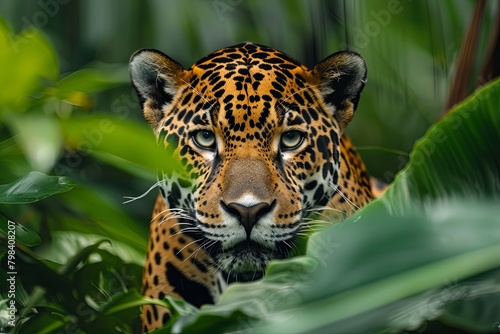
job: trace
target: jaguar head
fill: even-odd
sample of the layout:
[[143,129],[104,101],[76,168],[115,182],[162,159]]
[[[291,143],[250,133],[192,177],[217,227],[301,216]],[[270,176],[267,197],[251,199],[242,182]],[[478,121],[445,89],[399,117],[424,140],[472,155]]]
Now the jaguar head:
[[148,49],[138,51],[131,57],[130,74],[145,116],[160,142],[174,152],[182,168],[178,173],[163,173],[162,192],[170,209],[183,222],[184,232],[196,235],[198,245],[211,254],[217,267],[230,276],[239,275],[238,281],[259,277],[269,261],[285,257],[293,246],[294,240],[308,224],[306,217],[316,209],[325,206],[335,192],[339,177],[340,139],[345,128],[353,116],[366,79],[366,68],[363,59],[354,52],[344,51],[333,54],[310,69],[280,51],[251,43],[245,43],[216,51],[186,69],[159,51]]

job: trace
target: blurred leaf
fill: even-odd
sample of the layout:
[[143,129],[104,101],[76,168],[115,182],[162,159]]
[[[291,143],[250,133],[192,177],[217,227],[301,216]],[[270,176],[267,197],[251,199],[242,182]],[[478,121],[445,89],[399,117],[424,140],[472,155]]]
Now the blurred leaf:
[[171,170],[175,164],[174,160],[161,145],[157,145],[152,131],[145,125],[140,125],[134,122],[126,121],[112,115],[94,115],[83,117],[75,117],[61,121],[61,128],[67,144],[75,150],[80,150],[126,171],[135,173],[138,177],[147,177],[150,181],[157,181],[157,171],[162,169],[166,171]]
[[452,110],[446,117],[429,129],[425,136],[416,145],[410,156],[410,163],[396,178],[393,186],[389,188],[383,198],[383,202],[389,207],[392,212],[404,212],[413,206],[415,201],[423,203],[440,198],[489,198],[500,199],[500,114],[497,109],[500,104],[500,79],[485,86]]
[[[355,218],[315,236],[315,242],[324,246],[315,249],[311,248],[307,253],[322,265],[309,273],[311,278],[305,284],[286,291],[289,295],[277,294],[267,307],[283,309],[263,320],[271,326],[265,332],[273,332],[279,326],[286,332],[322,331],[333,332],[363,332],[379,330],[385,325],[396,310],[388,309],[385,313],[379,314],[377,309],[397,302],[397,311],[410,306],[417,300],[409,300],[405,303],[400,301],[421,292],[453,282],[460,287],[462,280],[500,266],[498,238],[500,238],[500,225],[495,219],[500,213],[500,209],[493,203],[485,205],[458,202],[428,206],[425,212],[406,213],[403,217],[389,214],[383,204],[378,202],[366,209],[357,222]],[[454,301],[441,298],[438,309],[417,321],[419,325],[428,319],[437,318],[444,310],[446,303]],[[277,305],[278,296],[289,302],[285,309]],[[356,324],[352,316],[371,320]],[[369,317],[369,313],[378,313],[378,317]],[[408,330],[407,324],[397,330]],[[347,323],[342,327],[338,324],[343,321]],[[283,319],[292,318],[284,324]],[[473,216],[463,214],[474,212]],[[424,295],[424,304],[427,299]]]
[[0,106],[1,104],[0,112],[6,107],[13,107],[18,110],[23,110],[30,93],[32,93],[40,84],[40,78],[55,80],[58,75],[58,64],[56,55],[53,48],[41,32],[35,29],[29,29],[24,31],[18,35],[14,35],[2,20],[0,20],[0,63],[9,65],[4,65],[0,74]]
[[[271,263],[263,280],[248,284],[235,284],[230,286],[216,305],[206,305],[194,314],[183,315],[172,326],[174,332],[217,332],[221,327],[225,330],[250,330],[260,332],[361,332],[382,330],[398,310],[407,309],[420,302],[431,308],[424,292],[430,289],[438,289],[449,282],[455,282],[459,287],[468,278],[500,267],[500,222],[500,208],[497,202],[491,202],[500,195],[499,179],[500,115],[497,111],[500,100],[500,79],[479,91],[433,127],[415,147],[409,163],[382,198],[372,203],[349,219],[312,236],[309,241],[306,258],[297,258]],[[440,298],[438,310],[416,318],[417,327],[426,320],[436,318],[444,312],[446,305],[462,297]],[[495,277],[484,274],[478,288],[495,291]],[[416,325],[414,318],[411,323],[403,321],[396,330],[405,330]],[[485,320],[468,311],[464,311],[472,323]],[[478,328],[484,329],[492,324],[482,322]],[[461,326],[458,321],[451,326]]]
[[91,104],[88,94],[99,92],[125,84],[129,83],[128,69],[126,66],[116,67],[110,67],[93,68],[83,69],[72,73],[58,81],[55,87],[50,89],[48,93],[52,95],[56,95],[59,99],[64,100],[76,106],[85,107],[89,107]]
[[[500,290],[500,273],[498,272],[493,276],[488,285],[482,284],[475,282],[470,287],[466,286],[462,288],[462,294],[464,298],[458,299],[446,306],[446,310],[442,318],[443,322],[452,324],[459,323],[459,327],[469,332],[493,332],[498,331],[500,310],[499,296]],[[495,329],[495,322],[497,326]]]
[[22,175],[29,173],[32,169],[27,162],[23,154],[22,149],[18,146],[15,136],[4,140],[0,142],[0,164],[2,167],[2,172],[0,175],[0,183],[7,183],[14,177]]
[[460,329],[467,332],[486,333],[493,329],[500,313],[500,303],[498,303],[498,294],[500,290],[500,270],[496,269],[460,282],[455,280],[447,282],[441,289],[433,289],[428,292],[411,297],[398,303],[391,304],[393,316],[389,319],[388,326],[383,332],[399,332],[403,330],[421,330],[426,324],[422,325],[423,321],[437,319],[451,327]]
[[[97,158],[103,162],[116,167],[133,175],[143,180],[153,181],[157,181],[157,174],[153,174],[151,168],[146,167],[143,163],[133,162],[122,157],[108,152],[93,150],[91,153],[93,157]],[[166,155],[165,151],[161,152],[157,152]],[[128,157],[133,159],[136,157]]]
[[13,130],[13,133],[17,134],[16,139],[19,143],[31,165],[34,170],[48,172],[54,165],[59,154],[62,143],[62,139],[58,125],[56,120],[43,114],[36,114],[30,113],[29,115],[25,114],[10,114],[7,118],[7,122]]
[[34,231],[22,225],[8,219],[1,214],[0,215],[0,229],[5,235],[10,236],[9,232],[14,231],[15,238],[16,242],[18,242],[24,245],[29,247],[33,247],[40,244],[41,240],[38,234]]
[[49,176],[39,172],[34,171],[11,183],[3,185],[0,185],[0,203],[17,204],[36,202],[50,196],[60,193],[69,191],[76,186],[69,177]]

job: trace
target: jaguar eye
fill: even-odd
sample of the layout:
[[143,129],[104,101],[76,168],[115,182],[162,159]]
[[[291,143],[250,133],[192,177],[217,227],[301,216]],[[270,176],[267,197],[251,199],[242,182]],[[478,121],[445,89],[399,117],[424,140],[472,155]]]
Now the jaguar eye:
[[302,143],[305,137],[303,133],[299,131],[295,130],[291,130],[286,132],[282,134],[280,141],[280,147],[282,151],[291,150],[293,150],[299,147]]
[[196,132],[195,132],[193,136],[193,139],[196,145],[203,149],[213,149],[215,146],[215,135],[212,131],[206,130],[201,130]]

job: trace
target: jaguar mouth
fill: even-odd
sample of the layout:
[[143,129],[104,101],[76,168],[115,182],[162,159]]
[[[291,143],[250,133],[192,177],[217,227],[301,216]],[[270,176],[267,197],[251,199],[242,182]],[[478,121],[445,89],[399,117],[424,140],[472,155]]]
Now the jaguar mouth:
[[[184,233],[191,235],[193,239],[197,239],[199,244],[211,258],[216,268],[221,272],[227,283],[236,282],[244,282],[253,281],[261,278],[265,272],[267,266],[271,261],[287,258],[295,247],[296,242],[300,237],[300,221],[281,226],[275,225],[282,230],[291,229],[291,231],[272,231],[268,234],[260,235],[254,238],[248,237],[245,239],[241,239],[235,243],[226,246],[228,240],[223,240],[228,237],[223,231],[213,227],[197,219],[196,229],[187,231]],[[186,224],[193,224],[191,221]],[[197,218],[193,215],[193,220]]]
[[217,262],[228,282],[228,283],[236,281],[241,282],[253,281],[262,277],[269,262],[273,260],[282,259],[289,255],[285,252],[281,251],[281,247],[274,249],[265,248],[261,244],[248,240],[247,240],[227,249],[225,249],[214,257]]

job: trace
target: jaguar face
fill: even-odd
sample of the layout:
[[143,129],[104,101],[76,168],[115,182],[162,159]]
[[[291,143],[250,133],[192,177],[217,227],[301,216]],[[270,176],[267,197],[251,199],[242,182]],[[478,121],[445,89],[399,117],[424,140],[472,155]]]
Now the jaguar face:
[[245,43],[217,51],[203,58],[187,70],[161,52],[154,50],[142,50],[133,55],[131,62],[131,76],[145,115],[160,142],[174,152],[183,167],[177,173],[163,173],[162,192],[171,212],[180,220],[181,232],[193,235],[199,247],[204,249],[214,258],[214,265],[229,276],[238,276],[238,281],[254,279],[261,275],[267,263],[271,260],[285,257],[293,246],[294,240],[308,224],[307,217],[318,208],[324,207],[335,192],[339,177],[339,143],[344,129],[353,116],[366,76],[365,62],[358,54],[347,51],[335,53],[310,70],[280,51],[251,43]]

